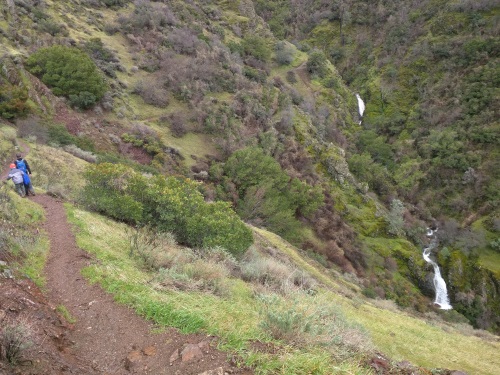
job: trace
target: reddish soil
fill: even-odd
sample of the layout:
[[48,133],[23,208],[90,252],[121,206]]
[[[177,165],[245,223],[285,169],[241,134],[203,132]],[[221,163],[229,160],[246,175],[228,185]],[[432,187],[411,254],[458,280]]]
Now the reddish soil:
[[[175,329],[168,328],[161,333],[152,333],[157,327],[152,323],[144,320],[127,307],[114,302],[112,296],[103,291],[98,285],[89,285],[81,275],[79,270],[95,261],[89,255],[76,246],[75,238],[67,221],[62,202],[45,195],[30,198],[44,207],[46,214],[45,228],[51,241],[50,254],[45,271],[47,278],[46,294],[42,294],[34,284],[27,280],[0,278],[0,319],[4,325],[9,322],[25,320],[34,334],[33,340],[37,345],[25,354],[25,361],[14,368],[0,362],[0,374],[105,374],[110,375],[133,374],[206,374],[253,374],[250,370],[238,369],[226,354],[215,349],[217,338],[204,335],[184,335]],[[67,323],[64,318],[55,312],[55,306],[64,305],[77,322],[73,324]]]

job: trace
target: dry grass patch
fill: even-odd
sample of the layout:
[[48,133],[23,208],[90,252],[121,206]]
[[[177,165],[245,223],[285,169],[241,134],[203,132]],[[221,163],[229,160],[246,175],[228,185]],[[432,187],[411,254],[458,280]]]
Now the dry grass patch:
[[32,181],[35,188],[40,188],[46,191],[65,198],[76,199],[84,185],[83,172],[88,163],[83,160],[72,155],[62,149],[41,145],[32,145],[31,151],[27,157],[33,172]]
[[33,338],[34,337],[32,324],[30,324],[28,319],[19,319],[19,320],[5,324],[0,329],[0,360],[4,360],[13,365],[21,363],[25,352],[34,345]]

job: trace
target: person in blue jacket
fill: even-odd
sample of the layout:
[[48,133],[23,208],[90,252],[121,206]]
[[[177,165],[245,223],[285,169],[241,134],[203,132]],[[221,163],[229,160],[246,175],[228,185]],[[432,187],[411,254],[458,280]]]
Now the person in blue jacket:
[[24,172],[23,178],[24,180],[24,184],[26,195],[32,194],[31,195],[35,196],[35,192],[31,182],[31,178],[28,176],[32,174],[29,164],[28,164],[27,160],[23,159],[21,154],[17,152],[16,157],[16,159],[14,163],[17,169],[18,169]]

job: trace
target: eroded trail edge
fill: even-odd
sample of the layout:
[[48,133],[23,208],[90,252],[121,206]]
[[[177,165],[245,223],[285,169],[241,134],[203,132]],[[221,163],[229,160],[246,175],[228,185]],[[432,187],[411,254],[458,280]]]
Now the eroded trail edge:
[[[78,247],[71,226],[67,221],[64,205],[56,199],[46,195],[39,195],[32,199],[44,207],[46,214],[45,226],[50,242],[50,254],[46,265],[47,287],[50,300],[59,305],[63,305],[77,321],[68,335],[68,347],[64,349],[91,366],[95,374],[117,375],[122,374],[212,374],[243,373],[228,362],[227,354],[215,350],[209,337],[202,335],[184,335],[172,328],[161,334],[152,333],[154,325],[135,314],[132,309],[114,302],[112,296],[103,291],[98,285],[90,285],[79,271],[93,262],[92,257]],[[191,350],[196,353],[182,354]]]

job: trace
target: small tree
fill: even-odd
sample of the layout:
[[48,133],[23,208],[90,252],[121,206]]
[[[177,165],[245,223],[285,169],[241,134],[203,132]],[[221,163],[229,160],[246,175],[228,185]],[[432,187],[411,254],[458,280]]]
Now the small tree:
[[292,63],[294,59],[295,51],[293,47],[285,42],[281,41],[276,44],[275,50],[276,56],[276,61],[281,65],[288,65]]
[[246,55],[251,55],[257,59],[265,62],[268,61],[271,55],[271,49],[269,48],[265,39],[258,36],[251,35],[245,37],[242,42],[242,46],[244,51]]
[[309,56],[306,67],[310,74],[319,76],[321,79],[327,75],[328,71],[327,59],[323,52],[318,50],[314,50]]
[[29,57],[26,64],[30,72],[40,77],[44,83],[51,87],[54,94],[67,97],[71,99],[72,104],[81,108],[88,108],[94,104],[102,98],[107,90],[107,86],[103,77],[94,63],[86,53],[76,48],[57,45],[50,47],[40,49]]

